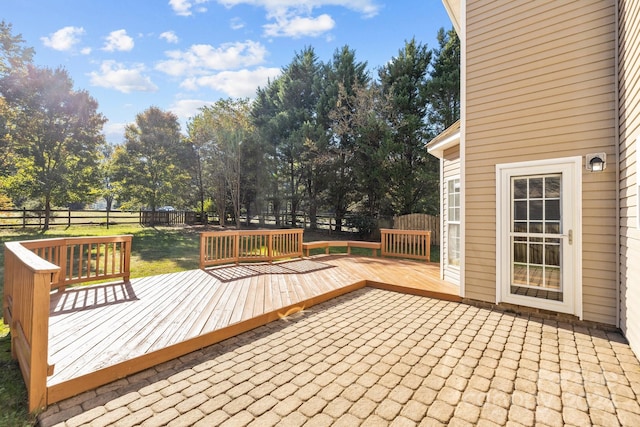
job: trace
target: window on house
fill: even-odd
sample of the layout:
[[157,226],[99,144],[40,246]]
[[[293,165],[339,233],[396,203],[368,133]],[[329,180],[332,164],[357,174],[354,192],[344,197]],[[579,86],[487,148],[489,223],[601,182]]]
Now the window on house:
[[448,181],[447,184],[447,232],[448,242],[447,261],[450,266],[460,266],[460,180],[456,178]]

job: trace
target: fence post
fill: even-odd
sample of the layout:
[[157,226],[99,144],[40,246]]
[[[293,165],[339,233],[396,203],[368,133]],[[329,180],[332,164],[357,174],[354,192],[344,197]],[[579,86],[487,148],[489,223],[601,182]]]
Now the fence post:
[[68,208],[68,223],[67,227],[69,228],[71,225],[71,208]]
[[27,208],[23,207],[22,222],[22,227],[23,229],[26,228],[26,209]]

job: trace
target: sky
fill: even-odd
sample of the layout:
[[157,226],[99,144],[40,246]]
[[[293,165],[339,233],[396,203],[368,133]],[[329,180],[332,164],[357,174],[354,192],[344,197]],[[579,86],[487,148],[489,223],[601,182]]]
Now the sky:
[[275,79],[292,60],[296,53],[311,45],[322,62],[330,61],[335,50],[347,45],[356,52],[356,61],[367,62],[369,71],[375,78],[378,69],[398,54],[405,42],[413,38],[431,48],[437,47],[436,35],[439,28],[451,29],[452,25],[441,0],[0,0],[0,19],[13,26],[12,33],[22,35],[26,45],[35,49],[34,64],[51,68],[64,67],[70,74],[76,90],[87,90],[98,102],[100,111],[108,120],[103,131],[108,141],[115,144],[123,143],[124,126],[135,121],[135,116],[152,106],[176,113],[183,126],[203,106],[224,98],[254,98],[257,87],[265,87],[269,79]]

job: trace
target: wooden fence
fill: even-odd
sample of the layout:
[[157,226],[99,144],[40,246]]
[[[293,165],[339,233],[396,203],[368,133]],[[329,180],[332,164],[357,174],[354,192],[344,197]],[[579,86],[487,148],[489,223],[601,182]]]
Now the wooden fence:
[[440,245],[440,218],[437,216],[433,216],[425,214],[413,213],[415,214],[409,214],[397,217],[394,217],[393,226],[394,229],[403,230],[416,230],[431,231],[431,245]]
[[184,224],[189,225],[195,224],[200,222],[200,215],[192,211],[140,211],[140,224],[147,226],[158,225],[171,226]]
[[5,259],[3,309],[4,322],[11,327],[11,356],[18,361],[28,391],[28,409],[32,411],[44,407],[47,402],[47,377],[53,373],[54,367],[48,364],[48,330],[50,307],[50,293],[52,289],[64,290],[67,284],[88,282],[119,277],[126,281],[129,277],[131,236],[101,237],[57,239],[5,243]]
[[202,269],[208,266],[229,263],[236,263],[246,261],[266,261],[271,262],[275,260],[302,256],[303,229],[285,229],[283,230],[253,230],[210,232],[201,233],[200,248],[200,268]]
[[[192,211],[156,211],[154,215],[151,211],[91,210],[51,209],[50,227],[65,226],[99,226],[122,225],[138,224],[145,225],[163,225],[170,226],[187,224],[188,225],[200,223],[202,219],[200,214]],[[14,209],[12,210],[0,210],[0,228],[42,228],[44,221],[44,210],[34,209]]]

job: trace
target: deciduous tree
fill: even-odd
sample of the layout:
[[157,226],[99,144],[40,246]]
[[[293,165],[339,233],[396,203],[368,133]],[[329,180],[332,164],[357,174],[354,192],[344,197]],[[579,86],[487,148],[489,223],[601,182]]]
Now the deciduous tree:
[[182,203],[181,193],[186,186],[189,178],[184,165],[187,155],[185,146],[181,140],[180,127],[177,116],[170,112],[166,112],[156,107],[151,107],[136,116],[135,123],[127,126],[125,130],[125,142],[121,150],[116,150],[114,164],[114,176],[120,188],[119,199],[131,207],[146,207],[155,212],[160,205]]
[[0,79],[0,91],[12,112],[10,120],[10,136],[16,154],[14,166],[16,173],[6,179],[9,188],[13,195],[22,195],[41,200],[45,210],[44,230],[49,229],[51,204],[66,204],[74,202],[87,201],[91,188],[95,188],[97,181],[96,167],[99,147],[104,141],[101,131],[106,119],[97,112],[98,103],[85,91],[75,91],[68,73],[63,69],[39,68],[29,65],[25,72],[11,72]]

